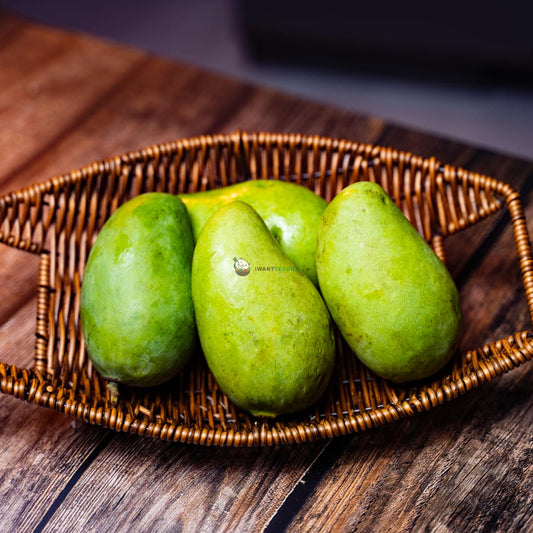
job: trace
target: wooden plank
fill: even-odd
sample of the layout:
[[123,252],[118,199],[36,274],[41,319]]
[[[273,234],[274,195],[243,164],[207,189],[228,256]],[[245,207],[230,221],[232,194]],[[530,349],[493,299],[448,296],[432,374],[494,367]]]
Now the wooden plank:
[[99,428],[75,424],[71,419],[52,410],[40,408],[9,397],[3,397],[0,403],[0,437],[2,444],[2,452],[0,456],[0,491],[3,507],[0,522],[3,531],[34,531],[52,503],[85,463],[105,441],[107,433]]
[[44,65],[50,62],[59,60],[68,52],[69,48],[66,44],[64,34],[57,31],[52,31],[41,26],[29,25],[18,18],[8,16],[3,18],[0,28],[0,65],[2,65],[2,92],[10,85],[23,86],[24,82],[29,83],[28,89],[35,88],[32,79],[37,71]]
[[0,249],[0,325],[14,315],[17,310],[36,294],[38,279],[39,256],[26,252],[8,247],[4,245]]
[[443,164],[448,164],[456,166],[460,166],[467,165],[474,158],[478,151],[475,147],[465,145],[448,139],[388,123],[388,126],[378,141],[378,145],[389,147],[408,152],[414,155],[427,158],[434,157]]
[[[223,105],[234,107],[239,105],[248,89],[233,83],[226,83],[216,78],[212,79],[204,74],[189,68],[178,69],[173,64],[153,58],[138,73],[126,80],[94,108],[91,113],[78,120],[76,127],[60,138],[34,161],[30,162],[10,180],[3,183],[12,190],[24,184],[40,182],[57,175],[64,174],[98,160],[115,156],[150,145],[210,131],[212,125],[225,113]],[[219,110],[214,105],[212,91],[216,91]]]
[[16,181],[8,182],[12,189],[18,184],[42,181],[50,177],[67,172],[101,159],[118,155],[154,144],[208,133],[229,133],[239,129],[258,131],[262,121],[263,131],[309,131],[324,134],[328,129],[319,129],[334,123],[334,133],[348,138],[351,133],[359,132],[358,137],[369,143],[381,133],[384,124],[379,120],[365,120],[348,113],[340,114],[324,106],[312,104],[287,95],[279,95],[275,106],[271,93],[225,78],[198,71],[153,58],[141,71],[105,102],[103,106],[79,123],[78,127],[18,173]]
[[533,383],[533,368],[529,364],[483,388],[429,413],[386,427],[376,429],[349,440],[346,449],[292,521],[287,531],[390,531],[392,526],[394,531],[528,531],[532,528],[531,470],[528,466],[532,458],[530,431],[533,421],[529,392]]
[[[106,437],[107,433],[99,428],[74,423],[73,420],[50,409],[44,409],[8,396],[0,398],[0,440],[2,444],[0,456],[0,496],[3,506],[0,516],[0,530],[5,531],[33,531],[54,500],[59,496],[65,485]],[[14,363],[27,368],[32,367],[33,357],[35,302],[33,298],[23,306],[6,322],[0,326],[0,353],[3,362]]]
[[361,116],[345,110],[267,89],[262,88],[254,91],[248,100],[246,106],[242,106],[229,116],[223,131],[233,131],[239,129],[250,131],[255,131],[297,133],[312,135],[323,135],[363,143],[375,143],[380,137],[385,127],[384,121],[378,118]]
[[[289,531],[333,530],[348,531],[372,527],[380,531],[392,522],[396,531],[431,530],[440,528],[445,531],[463,530],[473,523],[481,530],[527,531],[533,527],[530,511],[533,507],[533,494],[524,488],[533,486],[533,470],[522,468],[532,460],[531,429],[533,421],[529,391],[533,386],[533,365],[529,363],[455,401],[413,419],[371,432],[350,443],[292,522]],[[485,243],[487,249],[480,262],[469,274],[462,287],[461,296],[465,318],[462,349],[471,348],[531,327],[511,227],[509,221],[494,241]],[[527,220],[533,220],[533,193],[524,199]],[[340,494],[340,498],[332,500],[331,494]]]
[[[126,79],[145,62],[145,56],[139,52],[119,47],[113,48],[113,54],[106,53],[110,46],[91,39],[78,37],[62,32],[45,32],[41,29],[34,32],[29,30],[11,43],[12,52],[0,55],[0,71],[12,72],[12,82],[1,86],[0,95],[0,122],[3,126],[0,130],[0,156],[2,163],[0,170],[0,193],[13,189],[20,181],[18,174],[27,162],[45,152],[56,140],[77,127],[83,117],[89,115],[102,99],[106,99],[117,83]],[[42,32],[52,37],[43,40],[43,48],[38,55],[41,59],[37,69],[33,61],[33,56],[23,50],[35,48]]]
[[15,364],[24,368],[31,368],[33,364],[35,339],[35,320],[37,299],[35,293],[24,303],[19,305],[18,309],[11,314],[9,318],[4,321],[0,324],[0,360],[4,363],[11,364]]
[[205,532],[218,531],[261,531],[281,504],[285,495],[296,485],[315,460],[323,447],[321,443],[300,447],[249,449],[225,449],[190,447],[153,441],[143,438],[121,435],[114,438],[84,473],[47,524],[45,531],[61,529],[66,523],[77,532],[89,527],[104,531],[109,525],[109,517],[113,516],[117,531]]

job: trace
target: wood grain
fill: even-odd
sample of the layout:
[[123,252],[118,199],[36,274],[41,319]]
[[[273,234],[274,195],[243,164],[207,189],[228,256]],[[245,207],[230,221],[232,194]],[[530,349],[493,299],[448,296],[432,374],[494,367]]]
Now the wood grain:
[[[43,153],[28,163],[16,176],[16,182],[9,180],[8,185],[41,181],[100,160],[160,142],[181,138],[191,131],[199,134],[204,129],[210,129],[210,124],[217,121],[226,112],[207,109],[212,100],[211,95],[206,89],[206,79],[202,74],[186,69],[178,69],[166,62],[154,59],[144,65],[142,70],[135,76],[126,80],[114,87],[114,94],[110,95],[89,114],[84,115],[68,135],[60,138]],[[212,82],[211,87],[217,91],[219,102],[229,106],[237,104],[247,88],[238,90],[234,85]],[[195,108],[200,115],[196,119],[190,110]]]
[[17,310],[13,312],[7,320],[0,325],[0,360],[6,363],[19,365],[25,368],[31,368],[33,364],[35,340],[35,331],[36,297],[34,293],[24,304],[20,304]]
[[[64,415],[7,397],[0,397],[0,499],[3,504],[0,522],[1,531],[108,531],[282,531],[504,531],[532,531],[532,448],[531,443],[533,370],[530,363],[450,403],[422,415],[360,434],[310,445],[259,449],[216,449],[178,445],[106,431],[73,421]],[[102,159],[159,142],[206,133],[230,132],[237,129],[315,133],[393,147],[508,181],[523,194],[528,220],[533,220],[533,164],[384,123],[380,118],[367,117],[250,85],[114,45],[0,16],[0,69],[3,79],[0,95],[0,192],[11,191]],[[445,242],[449,267],[458,280],[466,316],[463,347],[530,327],[508,220],[504,214],[492,216],[473,230],[456,234]],[[3,246],[0,252],[0,349],[2,360],[30,367],[35,315],[34,290],[38,258]]]
[[[19,175],[24,166],[47,151],[58,139],[77,127],[83,117],[91,115],[95,106],[108,97],[117,83],[128,78],[144,62],[144,54],[117,47],[115,53],[106,55],[107,45],[91,39],[77,37],[64,32],[48,31],[38,27],[27,26],[20,33],[19,38],[11,41],[0,57],[0,72],[10,72],[10,82],[3,84],[0,93],[0,115],[3,126],[0,130],[0,145],[2,149],[2,163],[0,167],[1,192],[16,189],[21,182]],[[34,55],[28,52],[38,48],[39,63],[34,64]]]
[[[0,498],[2,502],[2,512],[0,516],[0,529],[4,531],[33,531],[56,499],[87,460],[108,437],[103,430],[76,422],[52,410],[38,407],[4,395],[0,400]],[[0,352],[2,361],[30,368],[33,362],[36,299],[32,298],[0,326]]]
[[65,416],[54,411],[23,403],[13,398],[7,397],[0,400],[0,438],[2,445],[0,460],[0,496],[3,506],[0,521],[2,531],[34,531],[50,507],[90,456],[106,438],[106,433],[98,428],[83,425],[79,426]]
[[36,294],[38,279],[38,272],[39,256],[19,250],[2,246],[0,253],[0,325],[12,317],[17,310]]
[[381,428],[348,440],[346,448],[291,523],[288,531],[528,531],[532,528],[531,467],[531,429],[533,421],[530,392],[533,381],[532,367],[523,368],[434,411],[387,428]]
[[[110,513],[117,517],[116,531],[130,532],[132,520],[140,531],[182,532],[243,531],[261,531],[282,503],[285,494],[294,487],[313,463],[324,445],[317,443],[300,449],[296,447],[251,449],[199,449],[151,441],[130,436],[117,436],[91,465],[48,523],[45,531],[55,531],[68,520],[75,530],[82,531],[89,527],[104,531],[107,526]],[[139,503],[142,494],[149,494],[153,504],[147,506]],[[114,474],[103,479],[100,472],[111,470]]]

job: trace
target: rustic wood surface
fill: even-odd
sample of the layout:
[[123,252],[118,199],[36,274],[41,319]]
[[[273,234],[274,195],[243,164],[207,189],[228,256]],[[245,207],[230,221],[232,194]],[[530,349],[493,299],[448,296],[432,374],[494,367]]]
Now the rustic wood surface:
[[[0,531],[376,531],[533,531],[533,364],[527,364],[431,412],[352,436],[312,444],[249,449],[222,449],[174,444],[113,432],[78,422],[59,413],[5,396],[0,397]],[[391,125],[379,120],[259,88],[102,41],[31,24],[0,12],[0,195],[101,159],[159,142],[206,133],[232,132],[236,129],[297,132],[326,135],[398,148],[509,182],[519,191],[533,231],[533,164]],[[459,286],[465,314],[464,349],[531,327],[508,219],[503,215],[491,218],[445,242],[449,266]],[[24,367],[32,366],[38,257],[3,246],[0,252],[0,360]]]

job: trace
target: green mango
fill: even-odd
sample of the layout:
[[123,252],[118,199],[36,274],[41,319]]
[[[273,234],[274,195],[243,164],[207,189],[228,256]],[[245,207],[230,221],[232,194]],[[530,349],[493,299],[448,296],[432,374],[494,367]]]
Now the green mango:
[[196,241],[202,228],[213,213],[225,204],[238,200],[249,204],[257,211],[286,255],[304,272],[314,284],[318,285],[315,260],[318,228],[322,214],[327,205],[325,200],[303,186],[276,180],[254,180],[203,192],[179,195],[187,207]]
[[446,267],[381,187],[373,182],[360,182],[348,186],[334,198],[325,211],[320,225],[317,252],[317,268],[321,291],[333,318],[347,343],[362,362],[378,375],[398,383],[422,379],[434,374],[448,362],[457,344],[461,327],[461,308],[457,289]]
[[332,324],[328,311],[317,289],[283,252],[256,211],[247,204],[238,201],[223,206],[210,217],[199,236],[194,252],[192,270],[192,292],[199,337],[208,365],[220,388],[235,404],[257,416],[272,417],[301,410],[315,403],[327,386],[334,366],[335,346]]
[[197,341],[191,287],[191,268],[194,245],[190,223],[184,204],[174,195],[163,193],[145,193],[123,204],[104,224],[90,252],[84,275],[81,294],[81,321],[87,352],[96,369],[106,378],[133,386],[153,386],[168,380],[184,366],[192,355]]

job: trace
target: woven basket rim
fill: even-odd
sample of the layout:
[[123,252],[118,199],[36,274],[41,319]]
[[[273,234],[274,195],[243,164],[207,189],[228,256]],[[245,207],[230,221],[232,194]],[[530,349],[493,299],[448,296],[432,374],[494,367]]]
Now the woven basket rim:
[[[119,405],[111,405],[105,396],[83,403],[57,378],[51,379],[37,368],[25,369],[0,362],[0,392],[43,406],[47,406],[85,421],[118,430],[187,443],[223,446],[272,445],[283,443],[301,443],[364,430],[432,408],[456,397],[520,365],[533,357],[533,333],[528,329],[469,351],[470,355],[496,353],[490,364],[480,364],[478,368],[460,376],[449,376],[437,386],[429,386],[419,394],[400,399],[396,402],[349,414],[296,424],[275,423],[268,429],[263,419],[256,419],[248,431],[224,430],[199,424],[187,427],[176,422],[159,424],[147,418],[129,418]],[[284,147],[288,150],[306,149],[317,152],[354,154],[354,164],[367,168],[421,168],[436,178],[432,181],[433,187],[448,187],[454,190],[463,187],[481,188],[502,197],[496,205],[477,212],[478,220],[504,207],[510,210],[530,315],[533,308],[533,283],[531,249],[518,193],[507,183],[460,168],[443,164],[433,157],[425,158],[396,149],[315,135],[257,132],[247,133],[239,130],[230,134],[204,135],[157,144],[105,159],[2,196],[0,200],[0,230],[10,217],[15,223],[10,226],[24,226],[32,216],[27,213],[35,206],[40,206],[44,195],[51,194],[59,195],[68,187],[74,186],[98,174],[119,172],[124,168],[150,161],[156,164],[160,159],[180,152],[187,153],[195,149],[201,156],[214,148],[233,150],[236,158],[245,159],[247,150]],[[44,242],[39,245],[20,238],[21,230],[11,228],[11,234],[0,231],[0,242],[35,253],[43,253]],[[459,219],[444,228],[444,232],[451,234],[478,221]],[[323,178],[310,175],[309,180]]]

